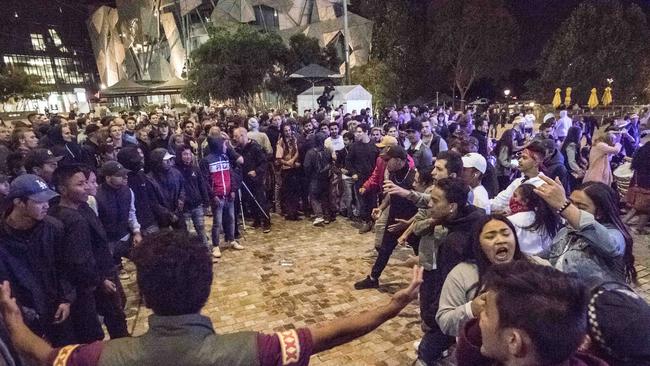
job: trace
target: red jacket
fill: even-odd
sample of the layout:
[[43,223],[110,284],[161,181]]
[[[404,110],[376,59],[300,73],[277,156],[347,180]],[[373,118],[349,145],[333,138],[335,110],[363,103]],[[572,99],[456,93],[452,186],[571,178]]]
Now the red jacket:
[[[369,178],[364,182],[362,187],[368,192],[380,192],[383,185],[385,168],[386,168],[386,162],[379,155],[376,159],[375,167]],[[414,161],[410,155],[407,156],[409,167],[414,168]]]

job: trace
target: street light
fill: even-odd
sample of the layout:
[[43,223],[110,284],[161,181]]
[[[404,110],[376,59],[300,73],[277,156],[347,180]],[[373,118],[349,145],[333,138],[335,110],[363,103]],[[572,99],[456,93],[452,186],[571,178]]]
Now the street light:
[[509,89],[505,89],[504,92],[504,94],[506,98],[510,95],[511,91]]

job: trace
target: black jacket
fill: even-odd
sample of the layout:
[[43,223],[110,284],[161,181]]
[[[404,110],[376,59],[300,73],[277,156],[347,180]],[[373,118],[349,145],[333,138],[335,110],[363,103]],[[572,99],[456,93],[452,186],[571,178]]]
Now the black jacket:
[[183,177],[184,181],[185,196],[184,207],[184,211],[188,211],[198,207],[200,205],[209,206],[210,200],[209,198],[207,184],[197,165],[187,165],[178,159],[179,155],[177,155],[177,164],[176,166]]
[[[249,184],[254,184],[256,183],[263,184],[268,168],[268,158],[262,147],[254,140],[249,140],[248,144],[242,148],[237,148],[236,152],[242,156],[244,160],[241,170],[241,174],[243,177],[245,182]],[[255,171],[256,177],[250,177],[247,173],[251,171]]]
[[569,187],[568,182],[568,173],[564,163],[564,159],[562,155],[557,148],[554,152],[550,157],[546,158],[543,164],[543,173],[548,177],[553,180],[557,177],[568,192]]
[[111,278],[117,272],[109,249],[107,236],[99,219],[88,205],[84,203],[77,209],[73,209],[59,205],[50,208],[50,214],[58,219],[63,223],[65,244],[62,250],[66,272],[73,286],[85,289],[99,287],[105,279]]
[[107,237],[110,242],[118,241],[130,233],[129,222],[129,213],[132,199],[130,187],[126,186],[115,189],[104,182],[98,188],[96,197],[99,218],[106,231]]
[[101,158],[99,152],[99,146],[93,142],[89,139],[87,139],[82,146],[84,164],[85,164],[97,170],[101,164]]
[[354,142],[350,148],[350,150],[346,158],[345,166],[351,176],[356,174],[361,182],[365,181],[371,174],[374,168],[376,159],[379,152],[377,147],[372,143]]
[[52,216],[46,216],[43,220],[37,223],[31,230],[25,231],[16,230],[7,225],[4,218],[0,222],[0,281],[8,280],[11,284],[12,292],[20,307],[32,309],[41,320],[36,319],[28,314],[23,315],[29,326],[40,323],[51,323],[54,319],[54,314],[59,304],[64,303],[73,303],[76,293],[64,274],[62,262],[64,257],[63,249],[66,243],[64,239],[63,224]]
[[450,271],[458,264],[463,261],[470,260],[473,256],[471,242],[472,229],[475,222],[481,217],[485,215],[485,211],[472,205],[466,205],[455,218],[448,220],[442,226],[447,229],[447,235],[440,240],[436,257],[436,270],[433,271],[432,286],[425,286],[430,292],[426,298],[432,301],[428,304],[423,305],[423,309],[429,309],[423,312],[422,317],[426,323],[431,326],[435,325],[435,318],[438,308],[441,291],[446,278]]

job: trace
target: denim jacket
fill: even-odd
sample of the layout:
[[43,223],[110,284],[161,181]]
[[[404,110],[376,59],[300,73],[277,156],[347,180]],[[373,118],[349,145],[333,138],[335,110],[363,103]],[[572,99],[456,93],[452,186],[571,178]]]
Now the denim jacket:
[[625,241],[623,235],[615,227],[608,227],[597,222],[592,214],[581,210],[579,228],[575,229],[567,226],[561,229],[556,236],[551,247],[550,262],[555,268],[567,273],[572,272],[577,274],[581,278],[597,277],[605,281],[612,281],[625,282],[625,275],[623,257],[625,249]]

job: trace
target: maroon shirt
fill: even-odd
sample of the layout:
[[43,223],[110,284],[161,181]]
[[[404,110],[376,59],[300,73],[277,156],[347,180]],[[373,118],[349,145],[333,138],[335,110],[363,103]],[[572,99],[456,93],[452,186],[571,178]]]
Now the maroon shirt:
[[[313,352],[313,343],[311,333],[308,328],[300,328],[300,329],[274,333],[272,335],[260,333],[257,336],[257,346],[258,358],[260,366],[305,366],[309,364],[310,357]],[[98,341],[90,344],[78,345],[71,345],[53,350],[48,359],[48,364],[59,366],[94,366],[98,364],[105,342],[106,341]]]

